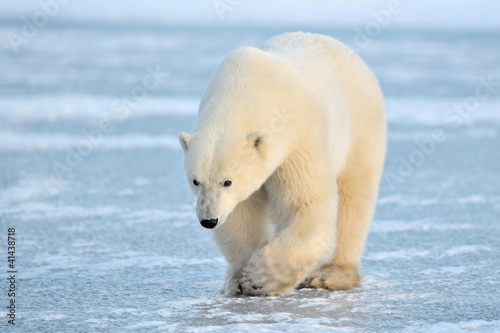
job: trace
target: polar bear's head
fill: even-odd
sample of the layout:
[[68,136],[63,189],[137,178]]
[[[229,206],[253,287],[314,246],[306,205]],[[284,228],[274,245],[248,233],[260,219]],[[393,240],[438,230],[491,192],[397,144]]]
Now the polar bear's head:
[[179,140],[184,151],[184,161],[187,179],[193,191],[197,197],[196,214],[202,226],[211,229],[223,224],[228,216],[239,203],[247,198],[254,192],[259,189],[269,176],[266,172],[266,133],[256,132],[242,136],[227,134],[228,133],[218,135],[203,133],[188,134],[183,132],[179,136]]

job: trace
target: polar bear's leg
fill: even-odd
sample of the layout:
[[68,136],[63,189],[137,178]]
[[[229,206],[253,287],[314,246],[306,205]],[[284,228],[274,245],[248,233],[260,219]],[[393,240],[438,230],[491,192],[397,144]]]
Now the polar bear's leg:
[[382,154],[375,154],[367,149],[363,151],[358,145],[358,150],[354,151],[345,169],[337,178],[339,197],[339,204],[337,220],[337,243],[333,258],[320,270],[311,274],[299,287],[314,288],[322,288],[332,290],[343,290],[350,289],[358,285],[360,278],[358,271],[361,256],[371,221],[374,213],[383,159]]
[[[282,165],[267,182],[272,213],[271,217],[275,225],[275,234],[272,240],[254,253],[244,271],[243,277],[240,281],[239,287],[244,295],[274,295],[286,292],[301,282],[318,264],[327,262],[332,256],[335,244],[335,222],[337,210],[337,201],[338,195],[333,172],[325,167],[319,167],[309,155],[302,158],[295,158],[286,165]],[[309,164],[304,167],[301,162]],[[318,169],[312,170],[316,165]],[[328,173],[331,176],[328,181]]]
[[224,285],[221,291],[224,294],[234,295],[240,293],[238,286],[238,281],[242,276],[243,270],[252,254],[269,240],[271,234],[268,210],[268,199],[266,191],[263,187],[244,201],[238,204],[222,225],[214,230],[214,237],[219,248],[228,262]]

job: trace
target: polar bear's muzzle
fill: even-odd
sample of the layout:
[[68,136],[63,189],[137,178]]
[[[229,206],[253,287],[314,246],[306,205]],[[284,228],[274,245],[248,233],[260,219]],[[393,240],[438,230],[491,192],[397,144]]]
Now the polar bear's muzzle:
[[209,220],[204,220],[200,221],[200,224],[204,227],[208,229],[214,229],[218,222],[218,219],[207,219]]
[[220,201],[220,194],[214,191],[210,191],[206,189],[201,189],[200,193],[198,193],[198,198],[196,208],[196,214],[200,223],[204,228],[211,229],[215,228],[218,224],[222,224],[223,220],[219,214],[220,206],[219,207]]

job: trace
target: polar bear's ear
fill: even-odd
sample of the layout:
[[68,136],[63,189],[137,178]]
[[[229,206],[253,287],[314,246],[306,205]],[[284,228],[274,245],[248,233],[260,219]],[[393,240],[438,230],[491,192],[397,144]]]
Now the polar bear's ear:
[[267,143],[267,136],[265,132],[256,132],[249,134],[247,137],[247,139],[252,146],[257,150],[260,152],[263,152]]
[[187,151],[192,140],[193,136],[193,135],[183,132],[179,134],[179,141],[185,153]]

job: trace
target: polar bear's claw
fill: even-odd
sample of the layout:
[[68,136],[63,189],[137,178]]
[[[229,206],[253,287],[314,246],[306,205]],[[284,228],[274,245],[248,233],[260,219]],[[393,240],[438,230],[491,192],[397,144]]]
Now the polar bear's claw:
[[353,288],[359,285],[360,277],[356,269],[343,269],[339,267],[335,267],[324,268],[319,271],[313,273],[308,276],[302,283],[298,285],[297,289],[308,288],[320,288],[330,290],[348,290]]
[[259,296],[268,295],[268,293],[264,291],[263,287],[254,283],[253,282],[252,280],[243,278],[238,285],[239,291],[240,289],[241,294],[251,296]]

